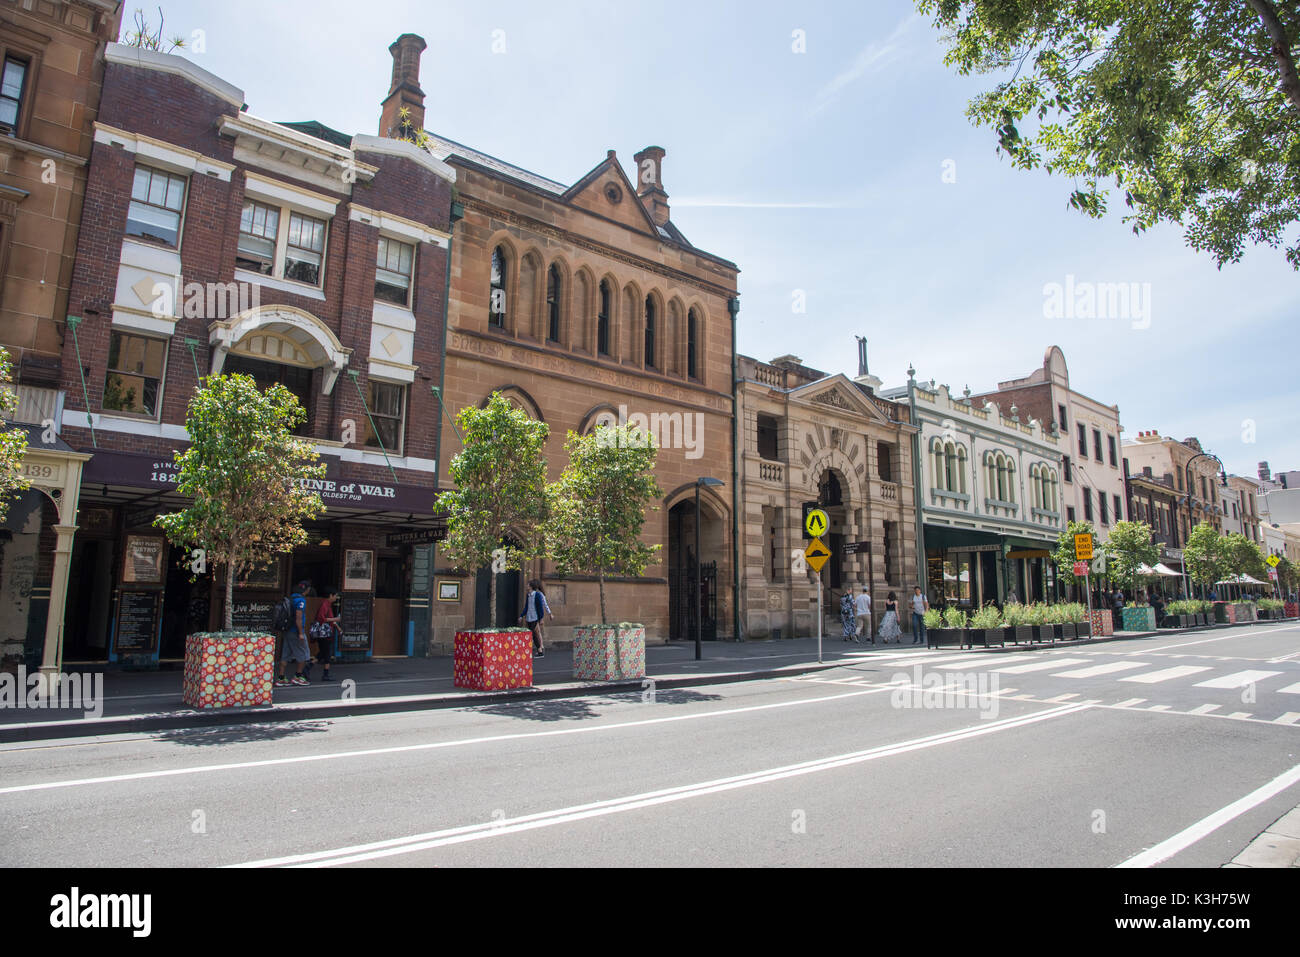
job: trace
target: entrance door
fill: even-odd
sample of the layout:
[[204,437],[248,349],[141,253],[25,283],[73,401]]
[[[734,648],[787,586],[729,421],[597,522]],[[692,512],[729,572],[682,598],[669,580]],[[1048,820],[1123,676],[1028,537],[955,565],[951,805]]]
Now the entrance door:
[[376,572],[376,587],[374,605],[373,656],[395,656],[405,654],[405,644],[403,632],[403,567],[401,558],[381,556],[378,560]]
[[77,537],[74,541],[69,577],[64,626],[64,661],[106,661],[108,656],[108,636],[111,616],[110,607],[113,582],[114,543],[109,540]]

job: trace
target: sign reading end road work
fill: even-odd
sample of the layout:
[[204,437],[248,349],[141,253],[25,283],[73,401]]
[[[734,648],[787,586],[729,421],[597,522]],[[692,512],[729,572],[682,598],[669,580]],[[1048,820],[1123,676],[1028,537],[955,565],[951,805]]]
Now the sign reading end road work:
[[1074,538],[1076,557],[1076,561],[1090,561],[1094,558],[1093,538],[1091,534],[1084,533],[1082,534],[1076,534]]
[[829,558],[831,553],[823,543],[815,537],[813,541],[804,552],[807,565],[811,567],[813,571],[819,573]]

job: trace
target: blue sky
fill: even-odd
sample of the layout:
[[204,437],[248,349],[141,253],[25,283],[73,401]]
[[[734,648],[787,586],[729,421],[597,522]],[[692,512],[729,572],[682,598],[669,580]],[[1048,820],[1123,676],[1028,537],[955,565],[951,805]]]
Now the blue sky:
[[[200,35],[203,47],[185,55],[244,90],[252,113],[273,120],[316,119],[342,131],[374,133],[392,70],[387,47],[401,32],[417,32],[429,42],[421,65],[429,129],[560,181],[573,182],[615,148],[629,171],[634,152],[653,143],[667,150],[663,174],[675,222],[694,244],[741,266],[740,350],[765,360],[790,352],[823,371],[856,373],[856,334],[868,336],[872,370],[889,386],[904,383],[909,362],[923,378],[981,392],[1038,368],[1051,343],[1064,349],[1074,388],[1120,408],[1127,439],[1148,428],[1179,438],[1195,435],[1235,473],[1252,476],[1260,459],[1279,469],[1300,467],[1295,361],[1300,282],[1279,251],[1251,248],[1242,263],[1218,270],[1208,257],[1185,248],[1180,230],[1164,228],[1136,238],[1116,214],[1095,222],[1067,208],[1070,181],[1012,169],[995,151],[995,135],[968,123],[965,105],[991,78],[960,78],[943,65],[938,34],[908,0],[856,2],[659,2],[644,4],[372,0],[362,5],[328,0],[172,0],[163,4],[168,34]],[[1150,284],[1150,320],[1045,318],[1044,286],[1074,282]]]

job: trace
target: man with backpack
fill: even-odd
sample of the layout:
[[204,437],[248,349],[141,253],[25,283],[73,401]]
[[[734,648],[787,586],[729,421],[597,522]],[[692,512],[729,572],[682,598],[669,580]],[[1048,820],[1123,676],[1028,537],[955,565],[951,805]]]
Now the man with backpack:
[[[276,608],[274,626],[280,631],[282,639],[282,649],[278,666],[278,672],[274,683],[275,687],[285,687],[291,684],[302,686],[310,684],[303,672],[310,658],[305,620],[306,594],[310,591],[311,582],[303,580],[290,596],[281,599]],[[290,660],[297,665],[295,677],[291,681],[285,678],[286,664]]]

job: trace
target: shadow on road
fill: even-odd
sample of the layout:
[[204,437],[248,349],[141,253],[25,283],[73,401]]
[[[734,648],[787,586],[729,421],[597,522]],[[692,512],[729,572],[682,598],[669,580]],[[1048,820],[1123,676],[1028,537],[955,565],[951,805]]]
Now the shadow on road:
[[303,721],[285,723],[246,725],[201,729],[182,729],[159,733],[157,740],[193,747],[202,747],[278,740],[310,733],[319,733],[327,731],[331,723],[327,721]]
[[[641,691],[619,694],[601,695],[583,698],[568,698],[496,703],[475,708],[479,712],[526,720],[547,722],[574,721],[601,716],[600,705],[637,703],[643,700]],[[654,692],[654,702],[645,701],[648,717],[656,705],[677,705],[722,700],[722,695],[703,693],[687,689],[667,689]]]

